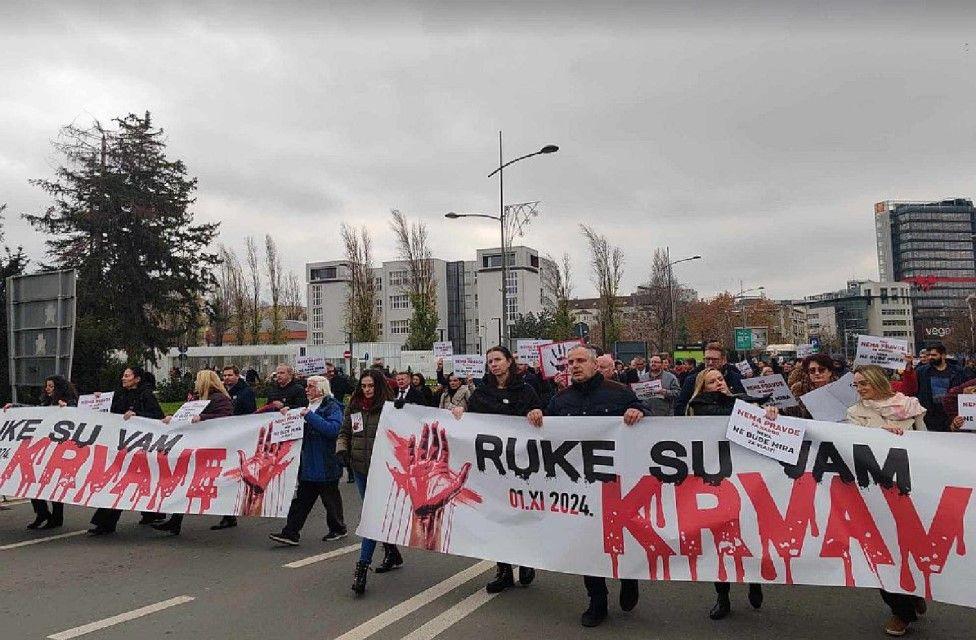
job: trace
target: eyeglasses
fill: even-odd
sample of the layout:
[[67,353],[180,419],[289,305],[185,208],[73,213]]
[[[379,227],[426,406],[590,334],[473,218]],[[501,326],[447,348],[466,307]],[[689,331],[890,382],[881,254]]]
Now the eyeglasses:
[[851,388],[869,387],[870,383],[866,381],[855,381],[851,383]]

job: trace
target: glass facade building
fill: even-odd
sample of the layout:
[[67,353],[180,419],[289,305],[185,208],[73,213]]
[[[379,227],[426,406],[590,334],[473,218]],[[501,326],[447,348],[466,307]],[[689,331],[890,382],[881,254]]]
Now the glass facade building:
[[948,335],[954,318],[959,314],[968,312],[966,297],[976,291],[976,247],[973,242],[976,231],[976,209],[968,198],[931,202],[912,202],[886,201],[875,204],[875,218],[880,278],[886,281],[903,281],[913,285],[913,304],[916,347],[942,339]]

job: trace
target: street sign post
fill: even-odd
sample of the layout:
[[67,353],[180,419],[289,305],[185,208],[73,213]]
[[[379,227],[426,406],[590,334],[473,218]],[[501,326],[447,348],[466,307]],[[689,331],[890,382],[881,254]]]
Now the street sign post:
[[73,270],[61,270],[7,277],[6,281],[8,326],[9,371],[13,402],[17,402],[17,386],[42,386],[49,375],[61,375],[69,379],[71,375],[76,306],[76,286],[77,272]]
[[736,328],[734,339],[736,351],[750,351],[753,347],[753,332],[751,328]]

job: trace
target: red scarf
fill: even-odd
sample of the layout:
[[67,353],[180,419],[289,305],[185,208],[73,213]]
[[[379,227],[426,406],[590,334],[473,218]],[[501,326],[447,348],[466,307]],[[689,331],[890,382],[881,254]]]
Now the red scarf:
[[364,411],[370,411],[374,403],[375,396],[368,398],[364,396],[361,402],[361,409]]

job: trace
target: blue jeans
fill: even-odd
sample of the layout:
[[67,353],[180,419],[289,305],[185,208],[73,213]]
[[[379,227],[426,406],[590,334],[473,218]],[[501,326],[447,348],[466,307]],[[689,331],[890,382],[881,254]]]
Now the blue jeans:
[[[376,545],[376,541],[368,538],[363,538],[361,548],[359,562],[367,564],[371,564]],[[357,488],[361,498],[365,497],[366,486],[367,482],[367,476],[354,471],[353,472]]]

